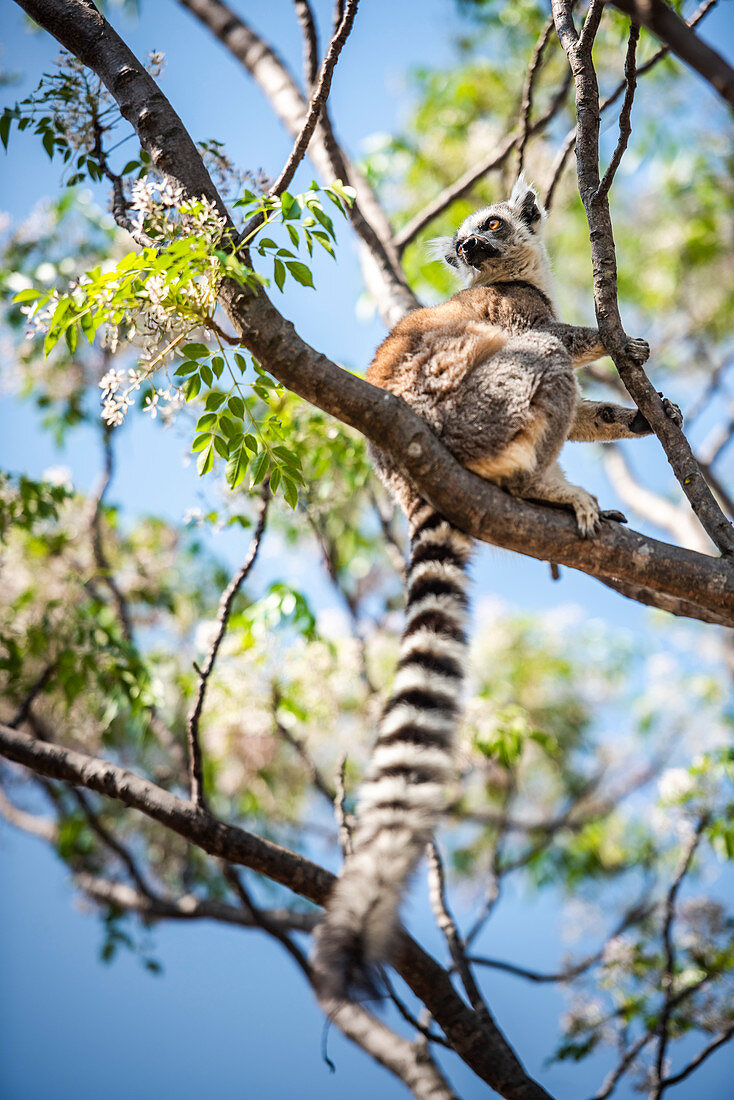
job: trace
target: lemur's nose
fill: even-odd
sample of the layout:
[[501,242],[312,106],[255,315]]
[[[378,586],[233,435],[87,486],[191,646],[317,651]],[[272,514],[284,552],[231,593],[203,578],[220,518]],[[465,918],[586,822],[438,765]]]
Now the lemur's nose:
[[463,240],[460,246],[460,252],[468,258],[478,250],[482,245],[482,241],[476,235],[472,235]]

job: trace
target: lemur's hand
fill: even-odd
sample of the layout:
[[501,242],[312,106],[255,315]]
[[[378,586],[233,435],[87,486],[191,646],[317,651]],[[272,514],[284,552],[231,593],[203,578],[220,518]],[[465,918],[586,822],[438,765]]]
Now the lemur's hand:
[[680,428],[682,428],[683,422],[683,415],[678,405],[666,398],[660,390],[658,394],[661,398],[666,416],[670,419]]
[[640,339],[630,339],[625,346],[625,353],[632,361],[638,365],[642,365],[649,359],[650,353],[650,347],[646,340]]
[[628,521],[626,516],[621,512],[617,510],[602,510],[600,515],[603,520],[611,520],[620,523],[626,524]]

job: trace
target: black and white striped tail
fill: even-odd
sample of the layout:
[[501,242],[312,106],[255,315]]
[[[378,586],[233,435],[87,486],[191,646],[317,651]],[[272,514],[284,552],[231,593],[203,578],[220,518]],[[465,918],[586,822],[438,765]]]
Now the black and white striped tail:
[[406,620],[392,694],[383,711],[377,740],[358,802],[352,849],[330,898],[324,919],[317,933],[314,972],[318,994],[328,1000],[342,1000],[360,992],[375,993],[377,967],[391,956],[399,924],[399,906],[410,875],[423,853],[444,808],[447,782],[452,777],[455,733],[461,709],[466,644],[467,566],[472,544],[470,538],[454,528],[429,506],[422,504],[411,518],[411,548],[407,585]]

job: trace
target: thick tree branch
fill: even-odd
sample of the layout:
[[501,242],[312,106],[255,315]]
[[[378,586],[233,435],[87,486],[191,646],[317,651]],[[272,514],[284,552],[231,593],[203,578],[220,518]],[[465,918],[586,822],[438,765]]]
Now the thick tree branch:
[[734,107],[734,68],[715,50],[698,37],[678,14],[664,0],[613,0],[614,5],[627,14],[635,21],[645,26],[673,53],[707,80],[730,106]]
[[[335,877],[303,856],[214,818],[210,814],[118,766],[60,746],[37,740],[0,722],[0,754],[38,774],[97,791],[145,814],[207,852],[228,862],[240,864],[266,876],[318,904],[324,904]],[[474,1072],[508,1100],[548,1100],[548,1094],[529,1077],[497,1027],[489,1035],[451,985],[449,975],[406,934],[402,935],[396,955],[395,967],[419,999],[423,1001],[459,1055]]]
[[579,189],[589,223],[597,320],[602,342],[612,356],[623,382],[662,444],[672,468],[702,525],[717,547],[726,555],[734,555],[734,529],[720,509],[703,476],[683,432],[665,413],[662,402],[642,367],[626,354],[627,339],[619,314],[616,286],[616,258],[611,220],[607,196],[600,192],[599,163],[599,135],[600,117],[598,84],[591,54],[593,32],[598,24],[603,6],[593,0],[583,32],[578,36],[572,21],[570,0],[553,0],[553,9],[558,35],[567,54],[576,85],[577,125],[577,157]]

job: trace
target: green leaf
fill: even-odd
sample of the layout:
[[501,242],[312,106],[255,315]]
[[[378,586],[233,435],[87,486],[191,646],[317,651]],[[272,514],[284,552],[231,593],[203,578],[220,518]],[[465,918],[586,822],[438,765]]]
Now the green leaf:
[[234,359],[236,364],[243,374],[246,370],[247,364],[245,359],[240,353],[236,352],[234,355]]
[[205,406],[208,411],[215,410],[221,406],[225,399],[225,394],[219,391],[214,391],[209,393],[206,399]]
[[218,380],[221,376],[225,366],[224,359],[218,355],[211,360],[211,365],[213,372]]
[[259,483],[265,478],[269,468],[270,460],[267,451],[262,451],[255,460],[253,464],[251,473],[253,486]]
[[307,265],[298,261],[287,261],[286,265],[296,281],[307,287],[314,288],[314,286],[311,272]]
[[192,400],[198,396],[201,388],[201,378],[197,375],[196,375],[189,379],[184,388],[185,397],[187,402]]
[[245,476],[249,459],[243,440],[235,449],[231,451],[226,465],[225,474],[226,479],[231,489],[237,488],[241,483]]
[[7,107],[0,118],[0,141],[2,141],[3,147],[7,150],[10,129],[13,117]]
[[197,452],[203,450],[211,441],[211,433],[205,432],[195,436],[191,448],[192,452]]
[[36,300],[41,297],[44,292],[40,290],[32,288],[27,288],[17,293],[12,299],[12,303],[22,303]]
[[197,342],[185,344],[181,350],[184,355],[191,359],[198,359],[208,357],[209,353],[209,349],[203,343]]
[[284,265],[281,260],[274,258],[274,279],[277,287],[282,292],[285,280],[286,273]]
[[203,476],[212,470],[214,461],[214,452],[211,444],[203,451],[200,454],[197,460],[197,468],[199,476]]
[[212,438],[214,448],[221,457],[227,459],[229,455],[229,444],[226,438],[221,435],[214,435]]
[[283,474],[283,492],[286,501],[294,511],[298,502],[298,490],[294,482]]
[[245,408],[243,399],[236,394],[232,394],[228,397],[227,404],[229,409],[233,415],[240,421],[244,420]]
[[184,362],[175,370],[174,375],[176,377],[184,377],[191,374],[198,369],[197,363],[189,360]]
[[211,412],[207,412],[199,417],[196,426],[196,431],[198,432],[207,431],[215,426],[217,419],[215,413]]
[[283,221],[287,221],[293,219],[297,219],[301,212],[301,208],[296,198],[285,191],[281,196],[281,210]]
[[275,468],[272,472],[270,476],[270,488],[273,494],[277,492],[281,479],[281,472],[279,468]]

